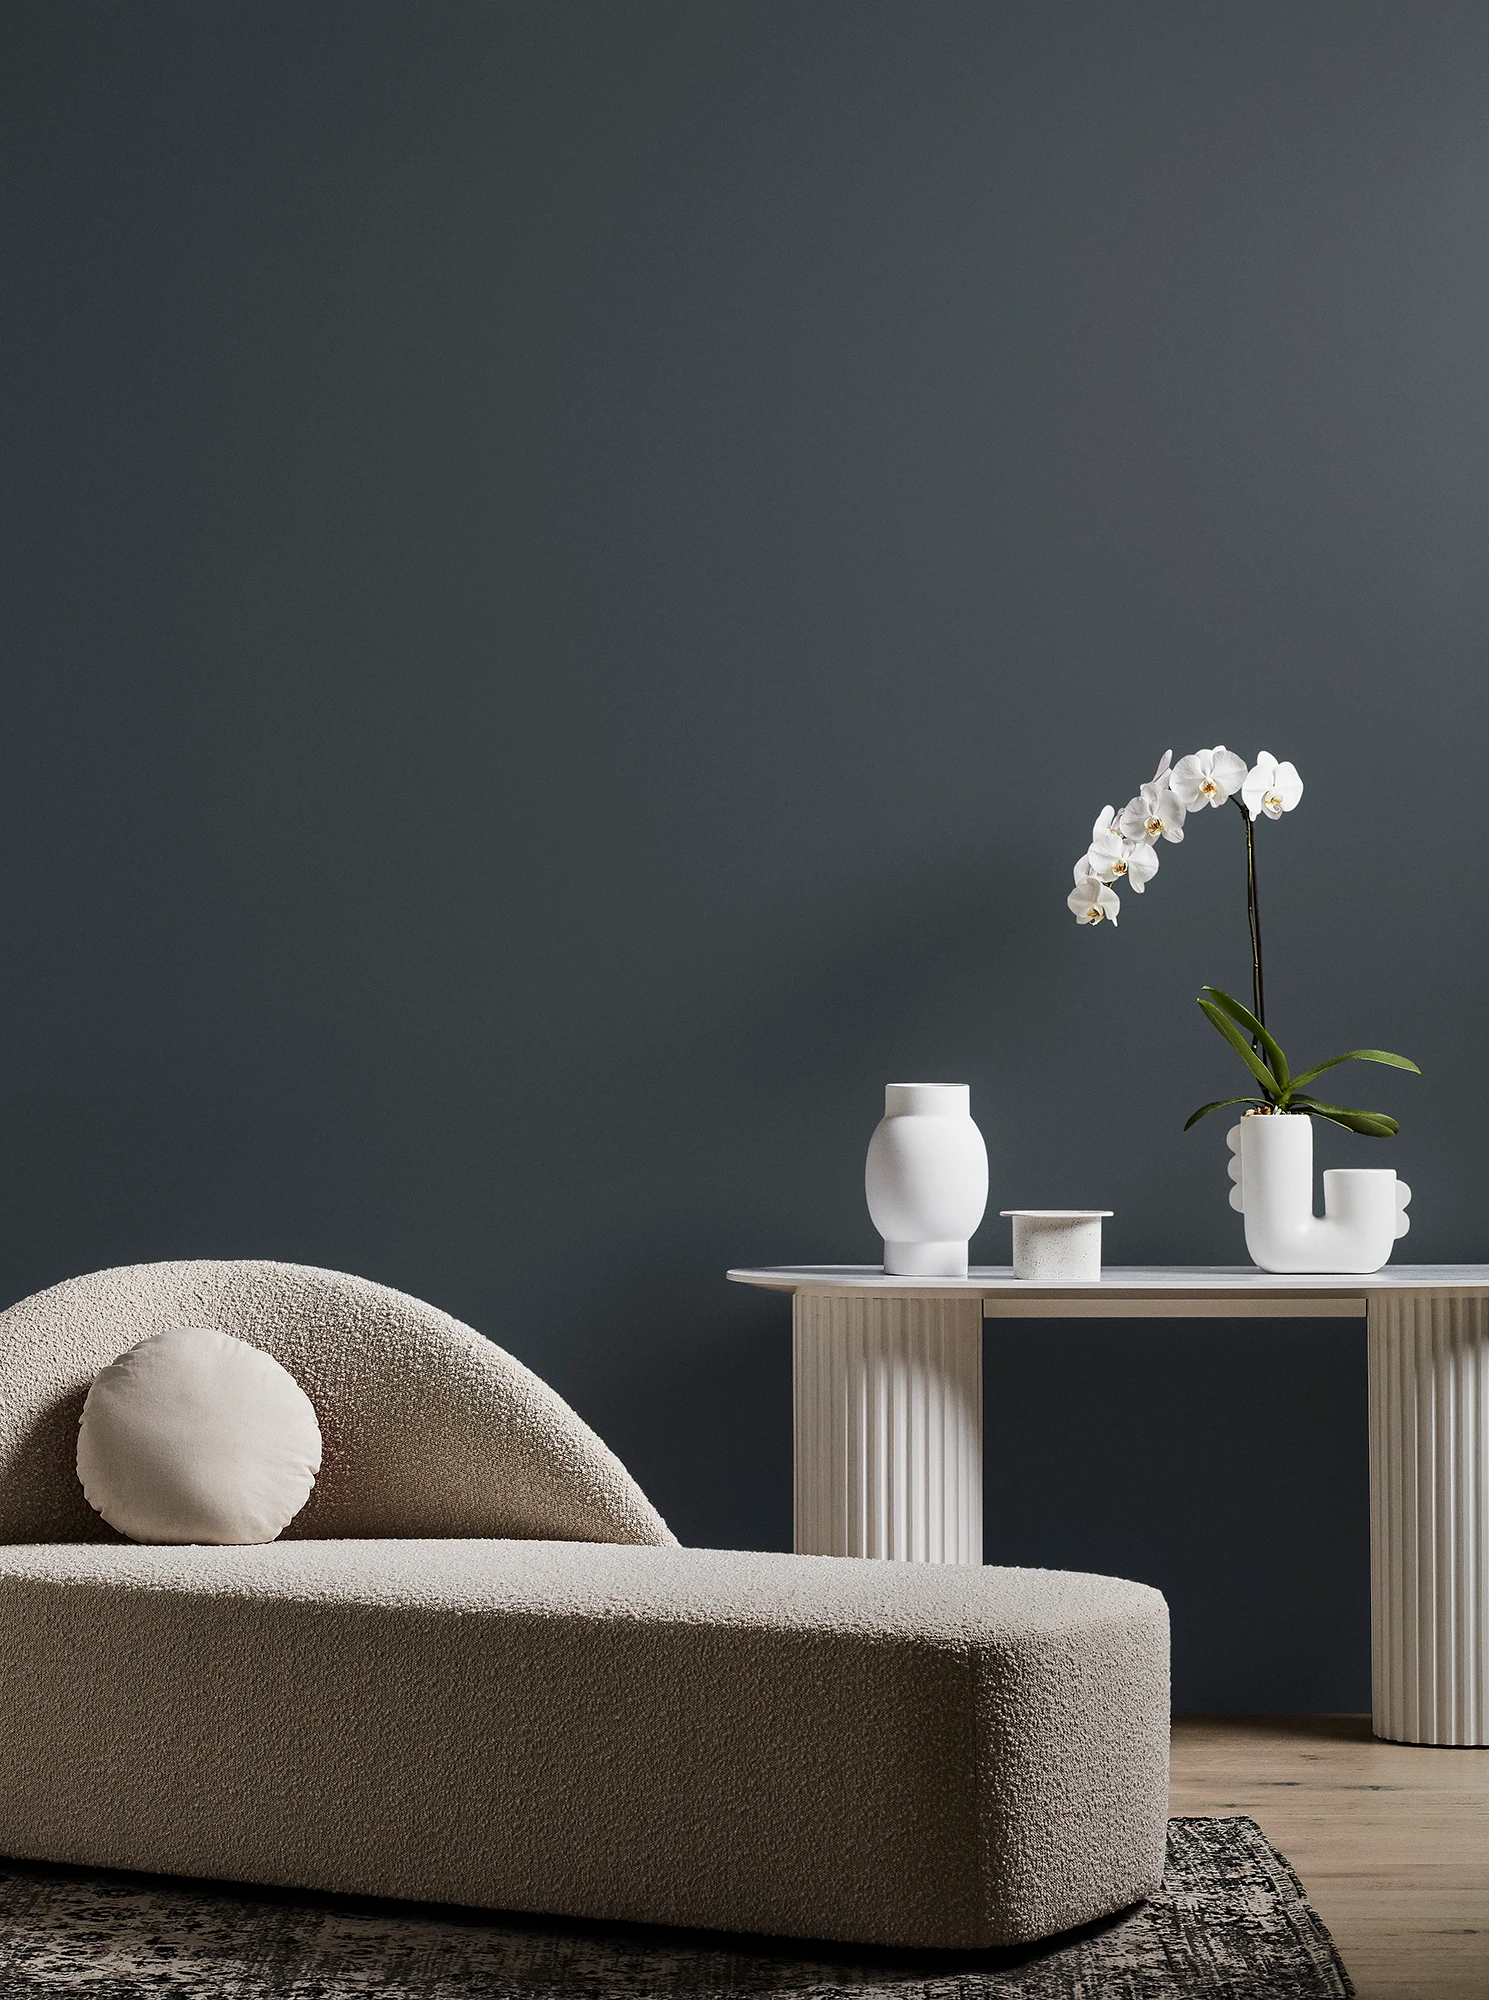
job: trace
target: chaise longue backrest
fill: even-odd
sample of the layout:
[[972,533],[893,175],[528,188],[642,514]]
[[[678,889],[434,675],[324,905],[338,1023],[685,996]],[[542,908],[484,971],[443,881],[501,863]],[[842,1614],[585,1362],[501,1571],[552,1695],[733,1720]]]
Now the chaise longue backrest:
[[298,1380],[315,1407],[323,1435],[323,1465],[311,1499],[286,1531],[287,1537],[503,1537],[650,1544],[674,1541],[655,1509],[604,1443],[533,1373],[477,1332],[421,1301],[355,1277],[271,1261],[190,1261],[116,1268],[64,1282],[0,1313],[0,1543],[119,1540],[86,1503],[74,1467],[79,1416],[93,1374],[139,1340],[172,1326],[216,1327],[272,1354]]

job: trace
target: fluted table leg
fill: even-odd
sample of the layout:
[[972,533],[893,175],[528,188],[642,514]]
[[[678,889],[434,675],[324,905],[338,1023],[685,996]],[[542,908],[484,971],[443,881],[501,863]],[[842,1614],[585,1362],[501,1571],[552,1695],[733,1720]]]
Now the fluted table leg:
[[982,1302],[979,1297],[856,1296],[797,1292],[794,1303],[795,1547],[798,1553],[875,1557],[926,1562],[981,1564],[982,1557],[981,1394]]
[[1373,1721],[1376,1736],[1409,1743],[1469,1746],[1489,1745],[1489,1665],[1484,1638],[1489,1631],[1489,1300],[1382,1291],[1369,1295],[1369,1416],[1371,1488]]

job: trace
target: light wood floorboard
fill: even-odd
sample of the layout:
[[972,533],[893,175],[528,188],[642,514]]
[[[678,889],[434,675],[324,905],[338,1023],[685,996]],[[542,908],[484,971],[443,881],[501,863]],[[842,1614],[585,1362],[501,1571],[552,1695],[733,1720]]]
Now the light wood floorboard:
[[1457,1750],[1388,1744],[1372,1738],[1368,1717],[1227,1717],[1174,1719],[1170,1813],[1177,1816],[1250,1815],[1291,1862],[1337,1945],[1362,2000],[1489,2000],[1489,1749]]

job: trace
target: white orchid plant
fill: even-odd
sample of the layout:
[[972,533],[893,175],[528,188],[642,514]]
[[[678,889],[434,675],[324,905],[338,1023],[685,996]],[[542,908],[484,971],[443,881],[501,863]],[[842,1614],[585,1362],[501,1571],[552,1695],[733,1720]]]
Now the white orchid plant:
[[1294,1076],[1281,1048],[1266,1028],[1261,932],[1256,880],[1255,825],[1261,815],[1276,820],[1296,807],[1305,789],[1294,765],[1261,751],[1253,766],[1223,745],[1191,753],[1173,765],[1171,751],[1165,752],[1153,776],[1120,812],[1105,806],[1094,823],[1090,845],[1074,866],[1074,887],[1066,900],[1078,924],[1118,923],[1117,885],[1124,880],[1137,895],[1143,893],[1159,867],[1158,842],[1181,843],[1188,815],[1235,802],[1246,825],[1248,907],[1253,973],[1253,1010],[1219,989],[1207,986],[1197,1000],[1201,1010],[1245,1062],[1262,1093],[1209,1102],[1191,1115],[1184,1130],[1215,1109],[1246,1104],[1250,1112],[1303,1114],[1320,1117],[1364,1136],[1393,1137],[1398,1122],[1385,1114],[1324,1103],[1301,1088],[1340,1063],[1364,1059],[1421,1074],[1414,1062],[1378,1049],[1349,1050]]

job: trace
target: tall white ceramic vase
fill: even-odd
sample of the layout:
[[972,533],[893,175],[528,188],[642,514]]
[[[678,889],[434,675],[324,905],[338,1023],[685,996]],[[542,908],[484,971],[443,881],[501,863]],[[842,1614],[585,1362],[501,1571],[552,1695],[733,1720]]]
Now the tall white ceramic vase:
[[968,1269],[968,1240],[983,1218],[988,1196],[988,1161],[983,1139],[970,1114],[970,1090],[968,1085],[910,1083],[885,1086],[885,1114],[870,1143],[864,1181],[871,1218],[884,1240],[885,1274],[921,1277],[966,1277]]
[[1378,1271],[1388,1260],[1395,1240],[1407,1233],[1410,1190],[1390,1169],[1326,1170],[1324,1176],[1325,1215],[1317,1218],[1313,1211],[1313,1120],[1302,1113],[1245,1116],[1227,1136],[1231,1152],[1232,1206],[1244,1214],[1247,1249],[1260,1269],[1277,1273]]

